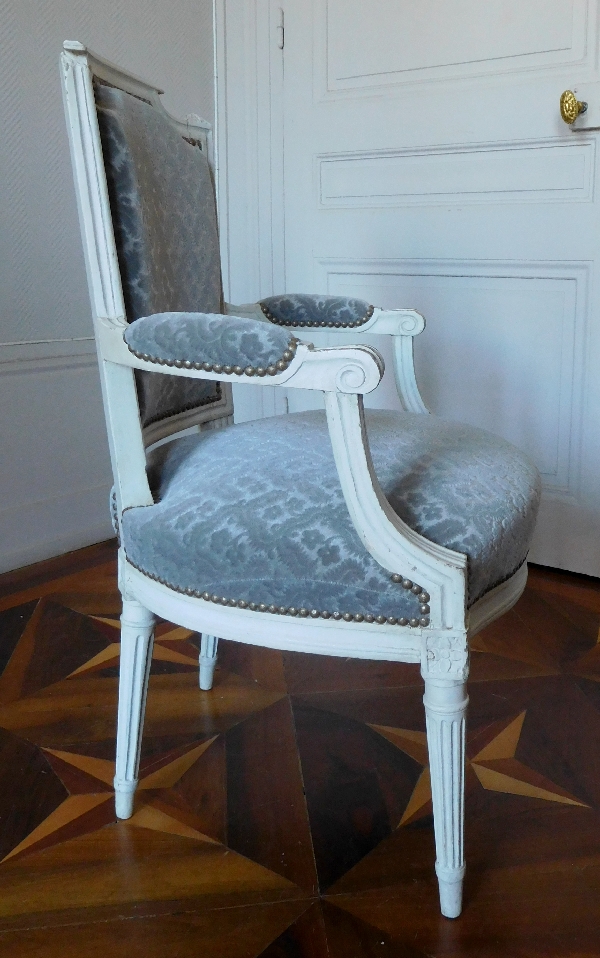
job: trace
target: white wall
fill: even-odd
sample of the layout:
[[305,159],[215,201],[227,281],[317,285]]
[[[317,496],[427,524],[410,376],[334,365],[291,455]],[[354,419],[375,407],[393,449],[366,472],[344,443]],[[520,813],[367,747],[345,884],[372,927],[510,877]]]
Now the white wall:
[[0,573],[111,536],[107,499],[111,482],[82,253],[59,82],[58,60],[63,39],[79,39],[98,53],[164,87],[166,108],[182,116],[191,111],[213,120],[213,52],[211,0],[34,0],[0,0],[1,44],[0,77],[0,369]]

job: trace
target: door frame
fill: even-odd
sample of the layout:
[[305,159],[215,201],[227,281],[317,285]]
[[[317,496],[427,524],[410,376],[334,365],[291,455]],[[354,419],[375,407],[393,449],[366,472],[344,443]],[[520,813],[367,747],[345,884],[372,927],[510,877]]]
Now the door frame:
[[[283,51],[280,47],[283,7],[277,0],[213,0],[215,83],[215,140],[216,184],[225,298],[232,303],[248,303],[285,290],[284,167]],[[241,415],[235,419],[253,419],[287,412],[285,392],[274,388],[244,386],[234,398]]]

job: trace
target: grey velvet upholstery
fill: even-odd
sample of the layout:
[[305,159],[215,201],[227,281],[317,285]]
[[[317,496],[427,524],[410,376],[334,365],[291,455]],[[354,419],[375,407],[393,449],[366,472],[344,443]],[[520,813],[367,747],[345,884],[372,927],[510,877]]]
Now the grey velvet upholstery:
[[207,363],[212,366],[267,368],[281,362],[284,355],[288,360],[288,346],[292,345],[290,333],[269,323],[247,318],[228,316],[211,313],[172,313],[168,312],[142,318],[127,328],[123,336],[130,349],[137,355],[170,362],[189,361],[193,363]]
[[320,295],[296,294],[286,294],[263,299],[260,303],[262,311],[270,321],[279,325],[298,327],[356,328],[369,321],[373,313],[373,307],[365,301],[358,299]]
[[[338,479],[324,413],[312,412],[261,420],[183,439],[158,451],[150,473],[156,505],[125,510],[122,519],[122,538],[128,559],[141,570],[179,590],[189,590],[258,604],[394,618],[419,616],[417,599],[392,579],[365,550],[351,522]],[[540,486],[538,472],[528,457],[503,440],[475,428],[427,416],[377,410],[366,413],[371,450],[378,479],[395,512],[414,529],[435,542],[468,555],[469,604],[515,572],[526,558],[539,504]]]
[[[167,311],[219,312],[222,304],[219,249],[213,188],[207,158],[199,147],[187,142],[164,115],[148,103],[123,91],[97,83],[95,87],[96,103],[127,317],[130,323],[140,317]],[[221,396],[219,384],[137,371],[136,376],[142,423],[147,424],[184,410],[214,402]]]

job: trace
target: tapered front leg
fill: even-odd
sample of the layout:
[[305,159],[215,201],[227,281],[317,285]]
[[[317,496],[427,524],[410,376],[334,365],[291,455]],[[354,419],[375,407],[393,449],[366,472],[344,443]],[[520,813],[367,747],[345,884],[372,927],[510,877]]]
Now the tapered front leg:
[[199,660],[199,687],[203,690],[209,690],[212,688],[217,657],[218,637],[202,633]]
[[424,699],[427,727],[427,736],[430,764],[436,850],[436,871],[438,878],[442,914],[450,918],[459,917],[462,907],[462,888],[465,869],[463,844],[464,826],[465,719],[468,700],[465,683],[461,681],[426,677]]
[[116,772],[114,781],[116,813],[118,818],[127,819],[132,815],[134,795],[137,786],[141,743],[154,635],[154,615],[136,600],[124,599],[121,620],[121,645],[116,760]]

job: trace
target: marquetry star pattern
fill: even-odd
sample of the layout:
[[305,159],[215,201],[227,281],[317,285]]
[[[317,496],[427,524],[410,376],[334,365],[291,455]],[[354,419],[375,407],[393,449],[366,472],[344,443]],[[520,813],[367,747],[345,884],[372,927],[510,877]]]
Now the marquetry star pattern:
[[[198,651],[187,641],[194,633],[182,627],[166,626],[157,628],[152,660],[196,667],[198,666]],[[100,616],[90,616],[90,618],[109,640],[109,645],[95,656],[70,673],[69,677],[113,667],[118,667],[120,651],[120,621],[116,619]],[[172,647],[177,642],[177,648]]]
[[[26,835],[24,827],[14,838],[14,847],[4,846],[2,862],[12,862],[115,823],[111,732],[88,751],[85,738],[77,745],[58,728],[58,738],[54,738],[53,726],[28,721],[29,712],[70,708],[75,699],[69,689],[94,687],[90,695],[105,695],[112,709],[120,653],[118,603],[107,599],[105,608],[92,615],[87,594],[42,598],[26,626],[0,679],[0,727],[37,751],[55,785],[44,809]],[[125,827],[145,829],[224,850],[226,830],[202,813],[198,799],[217,768],[222,770],[225,745],[222,734],[229,726],[229,718],[220,718],[212,733],[209,722],[186,737],[176,729],[175,738],[160,747],[161,726],[155,726],[156,741],[142,765],[134,812]],[[589,808],[580,795],[570,793],[520,759],[527,751],[519,748],[528,712],[522,708],[504,719],[468,730],[466,792],[477,789],[572,807]],[[426,739],[424,731],[366,722],[367,726],[422,767],[403,811],[401,806],[391,828],[405,826],[431,815],[431,791]],[[152,671],[179,682],[196,704],[198,656],[197,638],[191,631],[162,622],[157,626]],[[227,692],[226,710],[230,708],[233,725],[276,702],[286,692],[263,689],[255,681],[233,676]],[[566,671],[596,685],[600,674],[600,645],[590,641],[570,662]],[[64,661],[54,653],[61,646],[52,638],[60,632],[79,636]],[[221,683],[219,695],[210,698],[210,710],[217,708],[226,686]],[[98,680],[109,682],[106,693],[100,691]],[[544,668],[538,675],[557,674],[558,670]],[[481,652],[496,655],[496,649],[481,647]],[[188,672],[187,678],[168,674]],[[240,707],[242,695],[249,696]],[[303,838],[311,843],[308,831]]]
[[[114,821],[113,761],[74,751],[42,747],[40,751],[67,793],[65,799],[1,860],[8,861],[90,832]],[[173,789],[210,748],[217,735],[200,742],[195,742],[153,758],[141,772],[134,814],[127,824],[134,826],[186,837],[202,842],[216,843],[216,839],[204,833],[202,825],[195,813]],[[198,669],[198,650],[190,640],[194,634],[189,630],[165,623],[158,625],[153,654],[154,663],[167,663],[186,670]],[[118,668],[120,650],[119,635],[120,624],[118,619],[104,616],[88,616],[95,628],[107,641],[106,647],[69,673],[66,680]]]
[[[87,833],[114,821],[113,761],[59,749],[43,748],[42,752],[69,793],[60,805],[3,858],[4,862]],[[526,710],[516,716],[470,732],[467,742],[467,766],[485,790],[534,798],[566,805],[588,807],[584,802],[515,758],[526,717]],[[218,736],[214,735],[206,740],[156,756],[140,775],[134,814],[128,821],[128,825],[216,844],[218,839],[204,832],[204,825],[193,809],[174,789],[181,780],[212,746]],[[370,724],[372,729],[423,767],[398,825],[403,826],[431,814],[431,788],[425,732]],[[109,647],[71,674],[76,675],[113,664],[119,652]],[[163,637],[163,642],[186,642],[185,630],[172,630]],[[177,652],[168,661],[189,661],[191,657]]]
[[[113,762],[84,755],[51,749],[42,749],[53,770],[69,789],[70,794],[53,812],[2,860],[5,861],[86,833],[114,821]],[[202,831],[202,825],[192,809],[170,792],[215,741],[215,736],[173,756],[173,752],[154,761],[150,771],[140,777],[134,814],[128,821],[129,825],[194,839],[201,842],[217,843],[215,839]]]
[[[583,802],[517,759],[516,755],[527,713],[526,709],[516,716],[470,732],[467,736],[467,792],[469,787],[469,769],[473,772],[476,780],[487,791],[523,796],[572,806],[589,807]],[[372,724],[371,728],[417,762],[424,766],[397,827],[404,826],[431,813],[431,783],[425,732]]]

